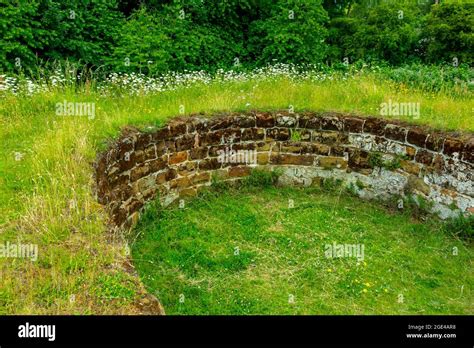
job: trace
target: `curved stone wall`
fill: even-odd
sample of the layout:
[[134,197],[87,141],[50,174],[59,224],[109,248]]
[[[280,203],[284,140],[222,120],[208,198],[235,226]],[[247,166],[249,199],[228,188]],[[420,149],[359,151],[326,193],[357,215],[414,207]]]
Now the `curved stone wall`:
[[108,150],[98,156],[95,164],[98,201],[106,206],[114,226],[118,228],[127,228],[137,221],[140,210],[146,202],[158,196],[162,204],[166,205],[181,197],[195,196],[200,187],[211,185],[214,177],[221,180],[236,180],[250,174],[251,168],[281,168],[280,184],[315,185],[328,178],[339,179],[361,197],[386,199],[412,196],[417,201],[423,199],[428,202],[431,210],[442,218],[458,215],[460,211],[469,214],[474,212],[474,135],[436,132],[426,128],[393,121],[332,113],[251,112],[227,114],[212,117],[196,116],[174,119],[162,128],[143,131],[132,128],[124,129],[119,139],[110,144]]

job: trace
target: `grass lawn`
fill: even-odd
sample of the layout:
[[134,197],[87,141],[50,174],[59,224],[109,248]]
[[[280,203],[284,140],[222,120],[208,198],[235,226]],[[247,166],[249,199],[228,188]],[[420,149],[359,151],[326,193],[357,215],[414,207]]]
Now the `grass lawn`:
[[[471,271],[473,250],[461,241],[441,232],[437,221],[420,222],[405,214],[390,211],[374,203],[364,202],[345,193],[324,191],[318,188],[248,188],[232,189],[218,193],[208,192],[183,206],[157,210],[152,204],[136,229],[137,239],[132,245],[132,255],[140,276],[147,288],[161,300],[168,314],[472,314],[474,276]],[[340,244],[359,244],[364,246],[364,258],[348,257],[334,258],[326,257],[327,245]]]

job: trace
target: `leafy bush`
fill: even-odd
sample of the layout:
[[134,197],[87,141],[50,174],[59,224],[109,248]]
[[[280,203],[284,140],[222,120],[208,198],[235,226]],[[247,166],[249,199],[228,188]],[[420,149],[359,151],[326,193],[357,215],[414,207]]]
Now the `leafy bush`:
[[90,66],[101,66],[114,45],[116,35],[121,28],[123,17],[117,9],[117,2],[113,0],[105,2],[101,0],[74,1],[42,0],[34,0],[27,2],[23,1],[16,3],[12,2],[0,5],[0,68],[7,71],[24,70],[29,71],[36,70],[38,63],[50,60],[68,60],[74,62],[83,62]]
[[433,66],[418,64],[412,64],[399,67],[384,67],[380,69],[378,73],[381,78],[387,78],[397,83],[404,84],[409,87],[419,89],[430,92],[436,92],[449,90],[453,92],[457,91],[461,93],[468,90],[473,87],[468,83],[474,79],[474,70],[465,64],[455,67],[451,65]]
[[296,0],[278,0],[269,10],[267,16],[253,22],[251,26],[249,43],[250,49],[250,58],[254,60],[257,65],[264,65],[270,62],[276,61],[283,63],[312,64],[321,62],[325,56],[327,48],[324,42],[328,32],[324,26],[328,19],[326,11],[322,7],[321,0],[308,0],[303,2]]
[[435,63],[444,61],[457,65],[461,63],[472,65],[474,57],[474,35],[473,31],[474,25],[474,4],[470,3],[460,4],[458,3],[454,4],[444,4],[437,6],[433,6],[432,11],[428,14],[424,28],[423,35],[424,53],[427,62]]
[[347,56],[350,62],[361,59],[368,61],[377,60],[384,60],[394,65],[413,60],[415,56],[415,48],[418,41],[419,19],[419,9],[416,5],[405,3],[395,5],[391,3],[382,3],[375,7],[356,6],[352,16],[334,19],[330,24],[331,42],[333,46],[333,59],[342,59]]
[[[35,0],[27,1],[13,0],[0,2],[0,71],[34,74],[49,61],[67,62],[103,72],[141,72],[147,74],[160,74],[168,71],[201,70],[213,72],[219,69],[263,67],[276,62],[305,66],[325,62],[340,70],[347,69],[347,63],[361,61],[378,64],[386,62],[392,65],[403,65],[422,62],[439,64],[444,62],[467,67],[472,65],[474,41],[472,30],[474,23],[473,4],[445,3],[433,6],[433,0],[427,0],[420,3],[407,0],[209,0],[145,0],[138,2],[127,0],[82,0]],[[443,81],[456,76],[459,72],[449,71]],[[428,75],[423,83],[430,83]],[[403,70],[394,74],[403,75]],[[409,80],[414,77],[405,75]]]
[[197,25],[191,21],[191,15],[181,8],[174,6],[167,6],[160,12],[149,12],[143,7],[135,13],[126,24],[111,58],[110,64],[115,71],[136,72],[143,72],[152,74],[161,73],[168,71],[199,70],[203,69],[209,71],[230,66],[239,54],[239,48],[234,44],[231,36],[214,26],[206,24]]

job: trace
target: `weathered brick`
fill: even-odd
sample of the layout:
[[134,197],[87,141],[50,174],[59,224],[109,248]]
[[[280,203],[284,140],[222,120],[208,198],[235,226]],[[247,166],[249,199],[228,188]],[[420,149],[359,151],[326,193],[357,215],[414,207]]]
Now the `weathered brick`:
[[266,130],[266,135],[267,139],[271,139],[283,141],[284,140],[288,140],[290,137],[290,133],[289,129],[285,128],[272,128]]
[[180,120],[174,120],[176,121],[172,121],[169,125],[169,137],[174,137],[180,135],[184,135],[186,132],[186,124],[184,121]]
[[136,181],[135,185],[137,188],[138,192],[142,193],[148,190],[153,189],[156,185],[156,176],[152,175],[147,176],[143,177]]
[[233,125],[240,128],[247,128],[256,127],[256,120],[254,116],[240,115],[235,117],[233,121]]
[[144,161],[144,152],[142,151],[132,151],[129,153],[125,154],[123,159],[119,162],[120,170],[121,171],[125,171],[130,169],[134,167],[135,165]]
[[302,150],[302,144],[297,142],[293,142],[289,141],[290,142],[285,142],[280,144],[280,151],[286,153],[300,154]]
[[351,117],[347,117],[343,119],[344,125],[344,131],[348,132],[357,133],[361,133],[363,128],[364,120],[359,118]]
[[175,164],[180,163],[187,160],[188,156],[187,152],[186,151],[183,151],[175,153],[169,156],[169,164],[171,165]]
[[202,159],[208,156],[208,148],[206,147],[198,147],[190,150],[189,155],[191,159]]
[[340,157],[324,156],[318,158],[318,166],[322,167],[326,169],[332,169],[334,168],[343,169],[347,168],[348,162],[343,159],[345,158]]
[[413,193],[417,192],[417,191],[422,193],[425,195],[429,195],[431,190],[429,186],[422,179],[417,177],[418,176],[411,175],[408,177],[408,181],[407,184],[405,188],[405,193]]
[[189,178],[187,177],[182,177],[180,178],[174,179],[170,181],[170,187],[171,189],[178,188],[185,188],[191,186],[192,184]]
[[216,130],[224,129],[229,128],[232,124],[232,118],[228,117],[217,117],[219,118],[214,118],[210,120],[208,124],[208,128],[213,131]]
[[135,143],[135,150],[142,150],[146,148],[152,144],[152,135],[148,133],[141,133],[137,135]]
[[[146,190],[142,191],[142,195],[143,199],[147,201],[150,200],[156,196],[156,191],[157,191],[155,187],[152,187]],[[139,220],[137,219],[139,218],[131,217],[134,218],[137,220],[135,223]]]
[[125,183],[115,188],[117,189],[112,190],[110,194],[110,199],[114,201],[119,201],[119,202],[128,200],[132,195],[133,193],[132,187],[129,184]]
[[425,147],[427,136],[428,136],[424,130],[420,128],[411,127],[408,131],[407,137],[407,141],[412,144],[423,148]]
[[164,142],[168,153],[171,153],[176,152],[176,145],[174,140],[168,140]]
[[218,145],[210,146],[208,151],[208,155],[211,157],[217,157],[223,153],[230,150],[231,146],[226,144],[227,145]]
[[134,182],[135,181],[151,173],[151,169],[148,164],[143,164],[139,166],[132,169],[130,173],[130,181]]
[[161,140],[155,144],[156,150],[157,157],[158,156],[160,156],[166,153],[167,151],[167,149],[165,141]]
[[187,125],[188,134],[189,133],[199,132],[200,134],[209,131],[209,119],[200,117],[192,117]]
[[124,223],[126,219],[128,214],[126,209],[122,207],[119,207],[110,213],[112,220],[116,226],[119,226]]
[[244,141],[255,140],[253,141],[263,140],[265,135],[265,130],[262,128],[248,128],[242,130],[241,139],[243,141]]
[[368,152],[363,150],[351,148],[349,148],[349,154],[348,152],[349,158],[349,167],[358,171],[362,169],[372,169],[368,162],[369,154]]
[[313,165],[314,161],[314,156],[308,155],[296,155],[276,154],[272,154],[271,157],[271,162],[272,164],[291,165]]
[[107,153],[103,153],[98,155],[95,163],[94,164],[94,168],[97,176],[102,176],[106,174],[108,164],[107,157]]
[[111,188],[108,181],[104,178],[97,182],[97,197],[100,204],[107,204],[108,202],[107,194],[109,193]]
[[220,164],[217,158],[211,158],[209,159],[205,159],[200,161],[199,164],[199,169],[202,170],[210,170],[217,169],[221,167],[221,162]]
[[225,144],[229,144],[240,141],[241,135],[241,129],[222,129],[216,131],[210,132],[202,136],[201,143],[203,146],[210,145]]
[[117,148],[117,152],[116,153],[117,155],[116,160],[123,159],[126,153],[128,153],[133,152],[134,148],[133,138],[126,137],[128,138],[124,138],[119,141],[116,147]]
[[193,185],[200,184],[204,183],[209,181],[211,176],[210,176],[209,172],[204,172],[206,173],[201,173],[191,176],[190,179]]
[[385,128],[385,136],[386,138],[402,142],[406,142],[407,129],[403,127],[396,125],[391,124],[387,124]]
[[177,171],[173,169],[167,169],[167,170],[158,174],[155,179],[156,184],[160,185],[177,177]]
[[269,151],[275,143],[276,142],[258,142],[257,145],[257,151]]
[[408,173],[412,174],[417,175],[420,173],[421,168],[419,164],[414,163],[410,161],[402,160],[400,163],[400,165],[401,169]]
[[230,177],[241,177],[250,175],[251,171],[249,167],[241,166],[237,166],[239,167],[232,167],[229,169],[229,173],[228,173]]
[[302,154],[309,153],[323,155],[329,155],[330,149],[329,145],[314,143],[304,143],[303,145],[302,143],[302,148],[301,152]]
[[250,142],[252,143],[240,143],[232,145],[232,149],[237,151],[240,150],[256,150],[257,148],[257,144],[254,142]]
[[364,124],[363,128],[363,132],[382,136],[384,133],[385,127],[387,123],[385,120],[378,118],[367,118]]
[[297,120],[295,116],[283,115],[278,114],[276,118],[276,125],[280,127],[295,127],[297,124]]
[[225,169],[220,169],[213,171],[211,177],[215,180],[219,181],[228,179],[228,168],[223,168]]
[[444,138],[442,136],[434,134],[429,134],[426,140],[426,141],[425,145],[427,149],[438,152],[439,150],[440,152],[443,146],[444,140]]
[[434,157],[432,164],[432,167],[436,173],[442,173],[445,169],[445,163],[443,158],[442,155],[436,154]]
[[153,160],[149,162],[147,162],[147,164],[150,168],[151,173],[152,172],[156,172],[161,170],[167,167],[167,161],[162,159],[163,158],[158,158],[155,160]]
[[316,116],[315,116],[305,120],[300,123],[300,127],[310,129],[320,130],[321,128],[321,118]]
[[416,162],[421,163],[427,165],[431,165],[431,164],[433,160],[433,154],[425,150],[420,149],[416,154],[415,158]]
[[155,145],[149,147],[144,150],[144,161],[152,160],[157,158],[156,148]]
[[197,170],[197,162],[193,162],[187,161],[189,162],[182,163],[178,168],[178,173],[181,175],[187,175],[193,173]]
[[162,141],[166,139],[170,136],[169,127],[167,126],[164,127],[157,130],[152,133],[152,141],[157,142]]
[[415,157],[416,152],[416,148],[415,148],[411,146],[406,146],[405,149],[406,154],[409,159],[413,160]]
[[462,160],[467,162],[474,163],[474,137],[470,137],[465,143],[463,150],[462,156]]
[[130,179],[129,175],[121,173],[117,173],[117,174],[110,176],[109,176],[107,181],[110,188],[115,187],[120,185],[127,184],[130,180]]
[[342,120],[337,117],[329,116],[323,116],[321,119],[321,129],[324,130],[334,130],[341,131],[343,130],[344,124]]
[[256,116],[256,123],[257,127],[263,127],[267,128],[274,127],[275,125],[275,120],[272,114],[268,113],[257,113]]
[[452,138],[446,138],[444,144],[444,146],[443,153],[447,155],[454,155],[452,154],[456,152],[456,153],[461,154],[461,153],[463,149],[463,144],[460,140]]
[[215,131],[217,132],[213,132],[203,133],[201,136],[201,145],[205,146],[210,145],[220,144],[223,133],[219,131]]
[[[176,150],[179,151],[184,151],[193,148],[196,142],[196,135],[190,134],[186,134],[176,140]],[[198,146],[199,144],[199,140],[197,140],[198,142]]]
[[339,142],[340,134],[339,132],[331,131],[324,131],[322,132],[314,132],[313,135],[313,142],[317,142],[319,143],[333,145]]

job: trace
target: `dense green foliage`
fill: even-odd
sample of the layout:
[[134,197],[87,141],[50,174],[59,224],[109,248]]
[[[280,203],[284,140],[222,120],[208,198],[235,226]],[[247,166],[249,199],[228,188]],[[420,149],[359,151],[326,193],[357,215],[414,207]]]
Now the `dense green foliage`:
[[214,71],[220,68],[259,67],[274,63],[314,64],[318,63],[345,64],[359,61],[385,61],[393,65],[412,63],[443,63],[472,65],[474,41],[474,5],[462,2],[434,4],[431,0],[416,1],[372,0],[259,0],[148,0],[140,2],[125,0],[64,0],[0,0],[0,71],[33,73],[48,61],[69,61],[107,72],[139,72],[156,74],[168,71],[201,70]]
[[28,70],[34,69],[39,62],[50,60],[68,60],[85,64],[99,66],[104,63],[112,48],[116,43],[116,38],[122,27],[123,15],[117,10],[115,1],[90,0],[86,1],[61,1],[47,0],[17,1],[1,0],[0,9],[0,69],[9,71]]

